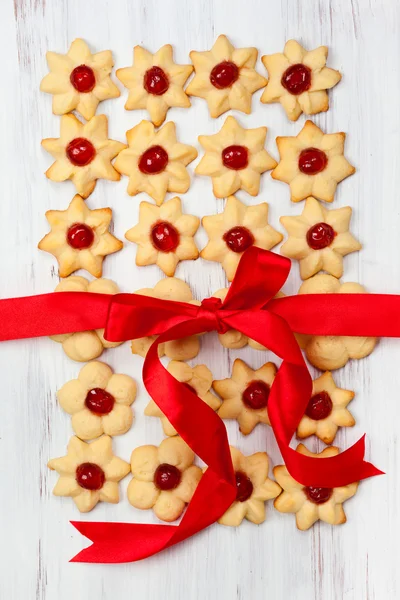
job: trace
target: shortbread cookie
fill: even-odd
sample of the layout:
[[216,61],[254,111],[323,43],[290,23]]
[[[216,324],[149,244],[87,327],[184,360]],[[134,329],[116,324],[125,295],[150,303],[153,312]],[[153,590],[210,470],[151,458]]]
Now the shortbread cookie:
[[136,396],[136,383],[130,376],[121,374],[114,374],[111,368],[103,362],[93,361],[84,366],[80,371],[78,377],[65,383],[57,393],[57,397],[61,406],[71,417],[72,428],[77,436],[84,440],[90,440],[98,437],[104,433],[111,436],[125,434],[130,428],[133,421],[133,414],[131,406]]
[[210,51],[199,52],[195,51],[190,52],[190,57],[194,65],[195,75],[185,91],[189,95],[204,98],[207,102],[211,117],[215,118],[232,108],[250,115],[251,110],[252,94],[267,84],[267,80],[256,72],[255,67],[258,55],[257,49],[253,47],[235,49],[225,35],[220,35]]
[[198,258],[199,252],[193,238],[200,224],[200,219],[195,216],[182,213],[181,200],[176,196],[159,207],[144,201],[140,202],[139,215],[139,223],[127,231],[125,237],[130,241],[138,245],[136,256],[136,265],[141,266],[156,264],[168,276],[173,276],[180,260],[193,260]]
[[268,83],[261,97],[261,102],[266,103],[280,102],[284,108],[288,117],[292,121],[296,121],[302,112],[309,115],[327,111],[329,107],[329,99],[326,91],[336,85],[342,79],[339,71],[326,67],[326,62],[329,49],[325,46],[321,46],[311,51],[306,51],[296,40],[289,40],[285,45],[283,53],[262,56],[262,61],[268,71],[269,78]]
[[203,217],[202,223],[207,233],[209,240],[205,248],[201,251],[200,256],[206,260],[220,262],[225,270],[228,280],[232,281],[243,252],[252,245],[269,250],[275,246],[282,240],[283,236],[268,224],[268,204],[264,202],[253,206],[246,206],[234,196],[229,196],[227,200],[223,213]]
[[[374,337],[325,336],[318,336],[298,335],[297,337],[301,346],[305,351],[307,358],[312,365],[322,370],[334,370],[342,367],[347,363],[349,359],[360,359],[369,355],[373,350],[378,340]],[[299,289],[299,294],[314,294],[327,293],[332,294],[337,293],[344,294],[348,293],[353,294],[362,293],[366,293],[365,289],[361,284],[349,282],[342,284],[339,280],[330,275],[324,274],[318,274],[304,282]]]
[[256,524],[259,524],[265,521],[266,515],[265,502],[276,497],[281,493],[281,489],[279,485],[268,477],[269,465],[268,455],[264,452],[258,452],[249,456],[244,456],[237,448],[230,446],[231,456],[235,473],[237,490],[236,499],[224,514],[218,521],[218,523],[229,526],[239,526],[242,522],[244,518]]
[[296,202],[301,201],[311,195],[326,202],[332,202],[339,182],[355,172],[355,168],[350,164],[344,156],[345,133],[324,134],[320,128],[311,121],[307,120],[304,126],[296,137],[277,137],[277,144],[280,155],[280,162],[271,174],[273,178],[289,184],[291,193],[291,201]]
[[[220,401],[210,390],[212,383],[212,373],[204,364],[193,367],[184,362],[176,361],[171,361],[168,366],[167,370],[179,381],[183,383],[202,400],[215,411],[220,407]],[[144,411],[145,415],[160,418],[165,435],[170,436],[174,436],[178,433],[167,418],[154,401],[151,399]]]
[[119,503],[119,495],[118,482],[128,474],[130,469],[129,463],[113,455],[111,437],[104,435],[97,440],[89,444],[76,437],[72,437],[69,442],[66,456],[59,458],[51,459],[48,463],[48,467],[59,474],[58,481],[52,493],[57,496],[71,496],[80,512],[90,512],[99,501],[114,503]]
[[108,121],[105,115],[95,116],[84,124],[71,114],[61,116],[60,125],[60,138],[48,138],[42,140],[42,147],[51,154],[55,161],[46,172],[46,176],[52,181],[61,182],[71,179],[74,184],[78,193],[85,199],[93,192],[97,179],[105,179],[115,181],[120,180],[120,175],[110,163],[126,145],[120,142],[108,139]]
[[[200,305],[200,302],[193,299],[192,293],[188,284],[180,279],[173,277],[168,277],[159,281],[154,288],[144,288],[135,292],[136,294],[163,299]],[[158,353],[160,357],[165,356],[176,361],[193,359],[199,353],[200,347],[200,343],[197,335],[191,336],[172,341],[163,342],[158,347]],[[145,357],[150,347],[157,336],[150,336],[139,338],[132,341],[131,346],[132,353]]]
[[123,247],[123,243],[109,232],[112,216],[112,210],[108,208],[89,210],[81,196],[75,195],[67,210],[63,211],[55,210],[48,210],[45,215],[52,230],[38,243],[38,248],[55,256],[59,265],[59,277],[66,277],[78,269],[85,269],[95,277],[101,277],[104,257],[118,251]]
[[174,521],[180,517],[186,504],[190,502],[202,476],[202,470],[197,466],[193,464],[195,456],[193,452],[185,442],[179,437],[163,439],[159,447],[152,445],[147,445],[136,448],[132,453],[131,460],[131,470],[133,477],[128,487],[128,499],[133,507],[144,510],[152,508],[155,514],[159,519],[169,522]]
[[133,66],[119,69],[116,72],[117,77],[129,91],[128,98],[125,105],[125,110],[147,109],[153,123],[157,126],[162,124],[170,107],[181,107],[186,108],[191,105],[189,98],[182,88],[193,70],[192,65],[179,65],[173,62],[173,48],[168,44],[161,47],[156,53],[152,54],[141,46],[135,46],[133,52]]
[[248,435],[258,423],[265,423],[270,425],[267,408],[270,391],[276,372],[276,366],[270,362],[266,363],[260,368],[256,370],[251,369],[242,359],[236,359],[233,364],[231,378],[213,381],[213,388],[223,401],[218,413],[222,419],[237,419],[241,433]]
[[309,196],[306,201],[301,215],[295,217],[289,216],[281,217],[280,221],[290,235],[281,248],[281,254],[288,257],[299,261],[301,279],[307,279],[322,270],[338,278],[343,275],[343,257],[350,253],[362,249],[361,245],[348,230],[352,213],[351,207],[345,207],[333,210],[329,210],[314,198]]
[[[358,483],[354,483],[344,486],[332,488],[305,486],[295,481],[289,473],[285,465],[280,465],[273,468],[274,476],[283,490],[274,503],[275,508],[281,513],[294,513],[296,517],[296,523],[299,530],[308,530],[316,521],[320,520],[332,525],[338,525],[346,522],[346,517],[342,504],[357,493]],[[328,458],[339,454],[339,448],[332,446],[326,448],[318,454],[311,453],[303,444],[299,444],[297,448],[298,452],[304,455],[317,458]]]
[[53,113],[57,115],[63,115],[75,110],[88,120],[93,117],[100,101],[111,98],[115,98],[120,95],[120,91],[110,78],[110,74],[114,63],[111,50],[107,50],[93,54],[84,40],[76,39],[72,43],[66,55],[53,52],[46,52],[46,58],[50,72],[42,80],[40,86],[41,91],[53,94]]
[[269,154],[264,147],[267,131],[267,127],[261,127],[254,129],[246,129],[241,127],[234,117],[228,116],[219,133],[209,136],[201,135],[198,139],[205,151],[204,156],[195,168],[195,174],[211,176],[214,195],[218,198],[224,198],[242,189],[255,197],[259,192],[261,174],[276,167],[277,163]]
[[[94,331],[85,331],[51,336],[52,340],[62,344],[63,349],[67,356],[73,360],[81,362],[86,362],[94,359],[100,356],[105,348],[112,348],[120,345],[123,342],[111,342],[104,339],[104,329],[99,329]],[[55,289],[55,292],[88,292],[113,295],[119,293],[119,288],[113,281],[103,278],[89,282],[86,278],[79,276],[70,276],[59,283]]]
[[165,198],[167,192],[186,193],[190,186],[190,177],[185,167],[197,157],[197,150],[192,146],[186,145],[178,142],[176,136],[176,128],[174,122],[169,122],[157,131],[151,122],[143,120],[126,133],[128,148],[120,152],[114,164],[116,170],[130,178],[127,191],[132,197],[140,192],[146,192],[155,200],[157,205],[161,205]]
[[338,427],[350,427],[355,425],[355,421],[352,415],[346,407],[354,397],[354,392],[337,387],[331,373],[328,371],[313,381],[312,396],[308,404],[304,415],[299,424],[297,431],[297,437],[301,439],[306,438],[314,434],[320,439],[327,444],[332,444],[337,433]]

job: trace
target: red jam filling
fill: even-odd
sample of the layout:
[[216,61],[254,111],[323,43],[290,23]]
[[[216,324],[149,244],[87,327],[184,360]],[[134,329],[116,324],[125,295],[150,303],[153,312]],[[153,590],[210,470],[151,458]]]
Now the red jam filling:
[[311,70],[304,64],[299,63],[290,66],[284,73],[282,76],[281,81],[282,86],[290,93],[293,95],[298,95],[304,92],[308,91],[311,86]]
[[223,238],[226,244],[230,250],[236,253],[241,253],[243,252],[254,243],[254,237],[250,231],[246,228],[241,226],[236,226],[229,230],[224,234]]
[[149,94],[157,95],[162,95],[168,90],[169,86],[169,82],[168,77],[161,67],[154,66],[147,70],[144,76],[143,85],[145,89]]
[[236,471],[235,475],[236,481],[236,490],[237,488],[236,497],[236,501],[243,502],[250,498],[252,494],[253,490],[253,485],[251,481],[246,474],[240,471]]
[[66,153],[68,158],[73,165],[81,167],[88,165],[94,158],[96,154],[96,151],[92,143],[88,140],[84,138],[74,138],[68,145],[66,149]]
[[298,161],[298,165],[301,172],[308,175],[314,175],[324,170],[327,164],[328,160],[327,155],[322,151],[316,148],[311,147],[301,151]]
[[330,488],[316,487],[309,486],[303,488],[304,492],[309,500],[314,503],[319,505],[324,503],[328,501],[331,497],[334,489]]
[[325,390],[311,397],[307,406],[305,413],[308,417],[314,420],[321,420],[327,418],[331,414],[332,410],[332,401],[329,395]]
[[162,221],[155,224],[152,228],[151,232],[151,236],[152,242],[156,249],[166,253],[171,252],[175,250],[179,244],[179,234],[175,227],[171,223],[164,221]]
[[93,244],[94,238],[94,234],[93,229],[85,224],[81,223],[75,223],[68,228],[67,235],[67,241],[69,245],[73,248],[77,250],[81,250],[89,248]]
[[113,408],[115,400],[113,396],[105,390],[101,388],[94,388],[89,390],[86,396],[85,403],[86,407],[93,413],[97,415],[104,415],[110,413]]
[[270,392],[270,386],[264,382],[260,380],[253,381],[247,386],[242,395],[242,399],[244,404],[251,409],[256,410],[264,408],[267,406]]
[[164,148],[158,145],[156,145],[147,149],[141,156],[139,160],[138,166],[140,171],[145,174],[157,174],[162,172],[166,167],[168,163],[168,155]]
[[246,168],[248,164],[248,150],[246,147],[239,145],[232,145],[225,148],[222,152],[222,161],[225,167],[234,170],[240,170]]
[[104,484],[105,480],[105,476],[104,472],[98,465],[93,463],[87,462],[79,465],[76,470],[76,481],[82,488],[93,491],[101,489]]
[[89,66],[83,64],[73,69],[70,76],[70,81],[73,86],[78,92],[82,93],[86,93],[90,92],[95,88],[96,82],[95,75],[93,71]]
[[239,70],[236,64],[230,61],[223,61],[215,66],[212,70],[210,74],[210,81],[213,86],[218,89],[224,89],[232,86],[236,82],[239,77]]
[[315,250],[319,250],[330,246],[334,239],[336,233],[332,227],[326,223],[322,222],[316,224],[309,229],[306,236],[307,242],[310,248]]
[[181,471],[176,467],[167,463],[163,463],[158,466],[155,472],[154,477],[154,483],[159,490],[166,491],[171,490],[176,488],[179,484],[181,480]]

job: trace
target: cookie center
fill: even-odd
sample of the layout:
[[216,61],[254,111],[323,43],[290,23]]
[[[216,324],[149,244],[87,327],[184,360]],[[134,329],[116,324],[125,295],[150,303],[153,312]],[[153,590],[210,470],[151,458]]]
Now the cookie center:
[[143,85],[145,89],[149,94],[156,95],[163,95],[169,88],[169,80],[167,74],[163,70],[163,69],[157,66],[154,66],[147,70],[144,76]]
[[145,174],[157,174],[162,172],[166,167],[168,163],[168,155],[166,151],[163,147],[157,145],[147,149],[141,156],[139,160],[138,166],[140,171]]
[[328,501],[331,497],[333,493],[333,489],[331,488],[315,487],[309,486],[303,488],[303,490],[309,500],[315,504],[322,504]]
[[210,75],[210,81],[213,86],[218,89],[224,89],[232,86],[236,82],[239,77],[239,70],[236,64],[230,61],[223,61],[212,68]]
[[91,142],[87,139],[83,138],[75,138],[69,143],[66,149],[66,153],[68,158],[73,165],[81,167],[88,165],[94,158],[96,154],[95,148]]
[[97,464],[88,462],[79,465],[76,470],[76,481],[82,488],[93,491],[99,490],[103,487],[105,480],[105,475],[103,470]]
[[94,238],[94,233],[92,228],[83,223],[75,223],[68,228],[67,235],[67,241],[69,245],[73,248],[77,250],[81,250],[89,248],[93,244]]
[[85,403],[86,407],[93,413],[97,415],[104,415],[109,413],[112,411],[115,401],[114,397],[109,393],[105,390],[101,388],[94,388],[89,390],[86,396]]
[[305,413],[308,417],[314,420],[321,420],[327,418],[331,413],[333,404],[331,399],[329,395],[325,390],[311,397],[307,406]]
[[243,502],[249,499],[253,492],[253,485],[250,479],[244,472],[240,471],[236,471],[235,475],[236,481],[236,501]]
[[179,234],[176,228],[170,223],[165,221],[161,221],[154,225],[151,231],[151,239],[153,244],[155,248],[163,252],[171,252],[175,250],[179,244]]
[[292,95],[298,95],[308,91],[311,86],[311,70],[304,64],[299,63],[290,66],[284,73],[282,76],[281,81],[282,86]]
[[314,175],[324,170],[326,167],[328,160],[327,155],[322,151],[316,148],[310,147],[302,150],[299,156],[298,162],[299,170],[303,173],[309,175]]
[[171,490],[176,488],[179,484],[181,480],[181,471],[176,467],[167,463],[163,463],[158,466],[155,472],[154,477],[154,483],[159,490],[166,491]]
[[310,228],[307,232],[306,237],[309,247],[315,250],[319,250],[330,246],[334,239],[336,233],[332,227],[326,223],[322,222],[316,224]]
[[225,167],[234,170],[241,170],[247,167],[248,163],[248,150],[245,146],[239,145],[232,145],[225,148],[222,152],[222,161]]
[[242,394],[242,400],[245,405],[249,408],[255,410],[264,408],[267,406],[270,392],[270,386],[264,382],[260,380],[251,381]]
[[96,81],[94,71],[88,66],[83,64],[73,69],[70,76],[70,81],[73,86],[78,92],[83,93],[87,93],[92,91],[96,85]]
[[223,238],[226,244],[230,250],[236,253],[241,253],[249,247],[254,244],[254,237],[252,233],[246,228],[241,226],[236,226],[228,231],[224,234]]

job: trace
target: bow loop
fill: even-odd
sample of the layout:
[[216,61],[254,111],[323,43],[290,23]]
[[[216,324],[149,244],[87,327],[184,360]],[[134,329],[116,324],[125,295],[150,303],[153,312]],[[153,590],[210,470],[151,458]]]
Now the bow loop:
[[210,324],[210,330],[216,330],[219,334],[226,333],[229,328],[223,321],[223,304],[221,298],[211,297],[202,300],[200,307],[199,305],[197,316],[200,318],[205,318]]

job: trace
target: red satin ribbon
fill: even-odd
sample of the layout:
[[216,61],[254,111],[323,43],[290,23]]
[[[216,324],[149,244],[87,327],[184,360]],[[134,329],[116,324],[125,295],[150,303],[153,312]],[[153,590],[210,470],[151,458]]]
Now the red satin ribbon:
[[67,333],[106,327],[105,338],[111,341],[120,341],[152,335],[159,335],[148,351],[143,368],[143,380],[148,392],[181,436],[208,467],[179,526],[114,523],[72,522],[83,535],[93,541],[93,545],[80,552],[73,560],[81,562],[130,562],[150,556],[191,536],[217,520],[231,504],[237,494],[225,426],[214,411],[166,371],[158,357],[158,344],[207,331],[236,329],[275,352],[283,361],[271,388],[268,409],[271,425],[287,468],[294,478],[305,485],[332,487],[344,485],[382,473],[364,459],[364,437],[346,451],[334,457],[321,459],[301,455],[289,446],[311,395],[312,381],[293,331],[314,335],[400,336],[400,296],[352,294],[341,295],[335,294],[298,296],[273,299],[284,283],[290,270],[290,260],[273,253],[253,247],[243,254],[235,277],[224,302],[214,298],[204,299],[200,306],[131,294],[105,295],[81,292],[68,292],[0,301],[1,340]]

